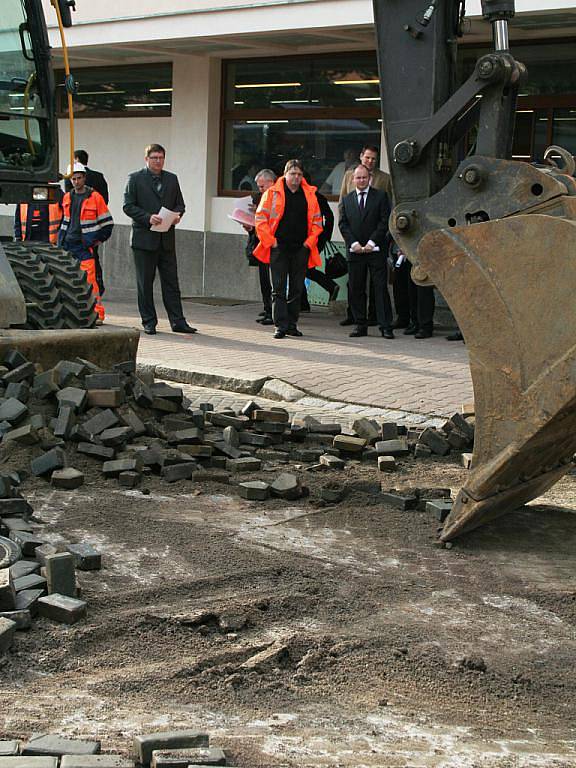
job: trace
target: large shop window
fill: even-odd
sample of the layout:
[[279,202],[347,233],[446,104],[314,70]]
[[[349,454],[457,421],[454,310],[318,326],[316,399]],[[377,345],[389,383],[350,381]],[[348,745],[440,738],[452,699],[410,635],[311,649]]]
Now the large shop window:
[[269,168],[280,174],[287,159],[301,158],[314,184],[329,195],[338,195],[344,171],[355,164],[363,144],[373,144],[380,148],[381,132],[379,85],[375,53],[354,54],[233,61],[224,63],[223,117],[220,192],[224,194],[255,189],[255,175],[260,168]]
[[[172,107],[172,64],[151,64],[149,65],[122,67],[98,67],[86,69],[75,69],[73,73],[77,84],[77,91],[73,98],[73,102],[75,117],[141,117],[146,116],[159,117],[170,116]],[[67,103],[63,72],[57,72],[57,109],[60,116],[67,116]]]

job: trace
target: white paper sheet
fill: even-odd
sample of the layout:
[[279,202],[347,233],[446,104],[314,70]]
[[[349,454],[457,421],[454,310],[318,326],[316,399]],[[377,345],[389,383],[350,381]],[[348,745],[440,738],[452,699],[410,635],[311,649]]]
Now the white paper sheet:
[[163,206],[156,215],[162,217],[162,223],[150,226],[150,230],[156,232],[167,232],[170,228],[177,220],[180,215],[179,213],[170,210],[164,207]]

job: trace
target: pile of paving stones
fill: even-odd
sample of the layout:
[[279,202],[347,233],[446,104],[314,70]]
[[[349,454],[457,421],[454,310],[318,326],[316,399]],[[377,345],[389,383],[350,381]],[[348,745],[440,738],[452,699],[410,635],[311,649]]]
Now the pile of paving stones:
[[57,735],[45,734],[34,734],[27,742],[9,741],[0,741],[0,768],[194,768],[198,766],[224,766],[229,765],[226,754],[223,749],[210,746],[209,734],[195,730],[176,730],[135,736],[133,740],[132,758],[127,758],[117,754],[101,754],[101,741],[95,741],[65,738]]
[[[235,487],[242,498],[260,502],[272,497],[293,501],[310,494],[300,475],[278,469],[290,464],[294,470],[329,473],[319,492],[319,503],[337,503],[345,497],[346,487],[337,474],[351,461],[373,462],[381,472],[395,472],[398,459],[438,456],[471,448],[474,436],[473,417],[456,414],[441,428],[406,428],[395,423],[381,423],[364,418],[356,420],[347,432],[337,423],[323,423],[310,416],[292,418],[282,407],[264,408],[249,400],[239,413],[231,410],[215,412],[210,402],[191,410],[181,388],[154,379],[152,372],[137,369],[133,361],[121,363],[106,371],[86,359],[63,360],[45,372],[17,351],[10,350],[0,365],[0,449],[6,458],[12,450],[23,450],[30,460],[27,467],[0,475],[0,538],[0,576],[0,650],[10,644],[15,629],[28,627],[34,613],[71,624],[86,615],[86,603],[79,599],[74,570],[100,568],[100,554],[86,544],[69,545],[64,552],[43,540],[31,523],[32,509],[18,488],[29,475],[49,481],[54,488],[73,490],[84,484],[84,472],[73,464],[84,465],[87,457],[98,465],[103,477],[110,478],[126,489],[140,489],[144,478],[155,475],[167,484],[182,481],[227,483]],[[451,502],[445,489],[412,490],[387,489],[382,501],[402,509],[428,509],[444,520]],[[260,479],[265,472],[277,473],[271,482]],[[252,472],[259,479],[243,479]]]
[[[451,450],[463,451],[473,445],[474,421],[456,413],[441,429],[404,428],[394,423],[381,423],[364,418],[356,420],[348,434],[337,424],[323,423],[310,416],[292,418],[283,407],[262,408],[254,401],[247,402],[239,413],[232,411],[215,412],[208,402],[195,411],[188,408],[181,388],[156,380],[150,372],[137,372],[134,362],[119,363],[109,372],[84,359],[64,360],[48,371],[40,372],[17,351],[10,351],[0,367],[0,435],[4,448],[11,442],[29,447],[34,454],[29,470],[33,476],[47,478],[55,488],[75,489],[84,483],[84,474],[74,466],[74,455],[82,454],[100,462],[103,477],[116,478],[121,486],[135,489],[146,475],[157,474],[167,483],[185,480],[228,481],[241,474],[260,471],[264,465],[290,463],[306,466],[310,470],[342,469],[349,458],[377,462],[381,471],[394,471],[397,457],[413,454],[416,458],[447,455]],[[286,472],[267,488],[239,483],[240,493],[250,499],[266,498],[268,493],[292,500],[302,494]]]

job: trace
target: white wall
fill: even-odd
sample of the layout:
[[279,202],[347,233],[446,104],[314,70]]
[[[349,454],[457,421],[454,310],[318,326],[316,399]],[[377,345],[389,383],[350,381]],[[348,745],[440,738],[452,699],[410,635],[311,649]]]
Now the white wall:
[[[159,4],[157,0],[123,0],[122,4],[115,0],[100,0],[93,2],[78,0],[77,10],[73,15],[74,22],[80,24],[88,22],[133,19],[142,19],[172,14],[232,13],[238,11],[254,9],[265,15],[274,6],[284,6],[283,13],[295,10],[300,16],[308,11],[302,7],[309,4],[327,4],[325,0],[259,0],[169,0]],[[518,13],[542,10],[547,11],[575,8],[573,0],[516,0],[516,9]],[[481,16],[481,0],[468,0],[466,13],[470,16]],[[54,12],[49,0],[41,0],[50,26],[54,26]],[[361,0],[367,13],[371,14],[372,0]],[[339,5],[351,5],[348,0]]]
[[[208,227],[211,213],[210,199],[217,191],[220,78],[220,62],[197,56],[178,57],[173,66],[173,108],[171,118],[136,117],[92,119],[84,118],[75,121],[75,147],[87,149],[90,156],[90,166],[103,172],[108,181],[110,189],[110,208],[116,223],[130,223],[122,210],[124,188],[128,174],[144,166],[144,149],[147,144],[157,142],[167,149],[166,169],[178,174],[187,209],[181,227],[185,229],[201,231]],[[69,129],[67,120],[60,120],[60,170],[65,171],[69,161]]]
[[[73,27],[65,32],[69,47],[90,45],[129,44],[135,41],[159,41],[231,35],[254,32],[284,31],[369,24],[373,21],[371,0],[268,0],[254,5],[251,1],[227,2],[215,0],[206,8],[198,7],[190,0],[187,10],[175,12],[171,3],[165,3],[159,8],[158,4],[150,1],[139,3],[137,12],[131,16],[126,13],[126,3],[115,3],[122,10],[108,17],[102,12],[100,3],[90,3],[86,0],[79,0],[79,5],[86,6],[85,14],[92,13],[94,17],[83,20],[78,15]],[[49,7],[48,0],[44,0],[50,32],[50,42],[58,50],[61,46],[59,34],[55,26],[53,9]]]
[[[157,142],[166,147],[168,154],[167,168],[170,168],[171,150],[171,127],[170,118],[108,118],[104,119],[80,119],[75,122],[75,147],[86,149],[90,157],[90,166],[104,173],[109,185],[110,197],[110,209],[115,220],[119,223],[129,223],[129,219],[122,212],[123,193],[126,180],[129,173],[143,166],[144,149],[147,144]],[[59,120],[60,153],[60,171],[65,171],[69,161],[69,133],[67,120]]]

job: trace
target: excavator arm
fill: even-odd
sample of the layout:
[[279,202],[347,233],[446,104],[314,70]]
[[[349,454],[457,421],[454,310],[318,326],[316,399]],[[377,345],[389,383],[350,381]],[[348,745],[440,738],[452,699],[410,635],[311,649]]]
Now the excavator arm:
[[383,121],[395,203],[389,231],[412,263],[412,277],[419,285],[436,285],[450,306],[467,343],[474,389],[476,414],[474,455],[469,478],[459,493],[440,537],[446,542],[543,494],[572,467],[576,443],[576,312],[573,305],[576,282],[576,182],[570,157],[563,169],[510,161],[518,90],[526,76],[525,68],[509,51],[508,22],[515,14],[514,0],[482,0],[483,17],[493,28],[494,51],[480,58],[468,80],[457,87],[456,52],[464,21],[465,0],[373,0],[378,46]]

